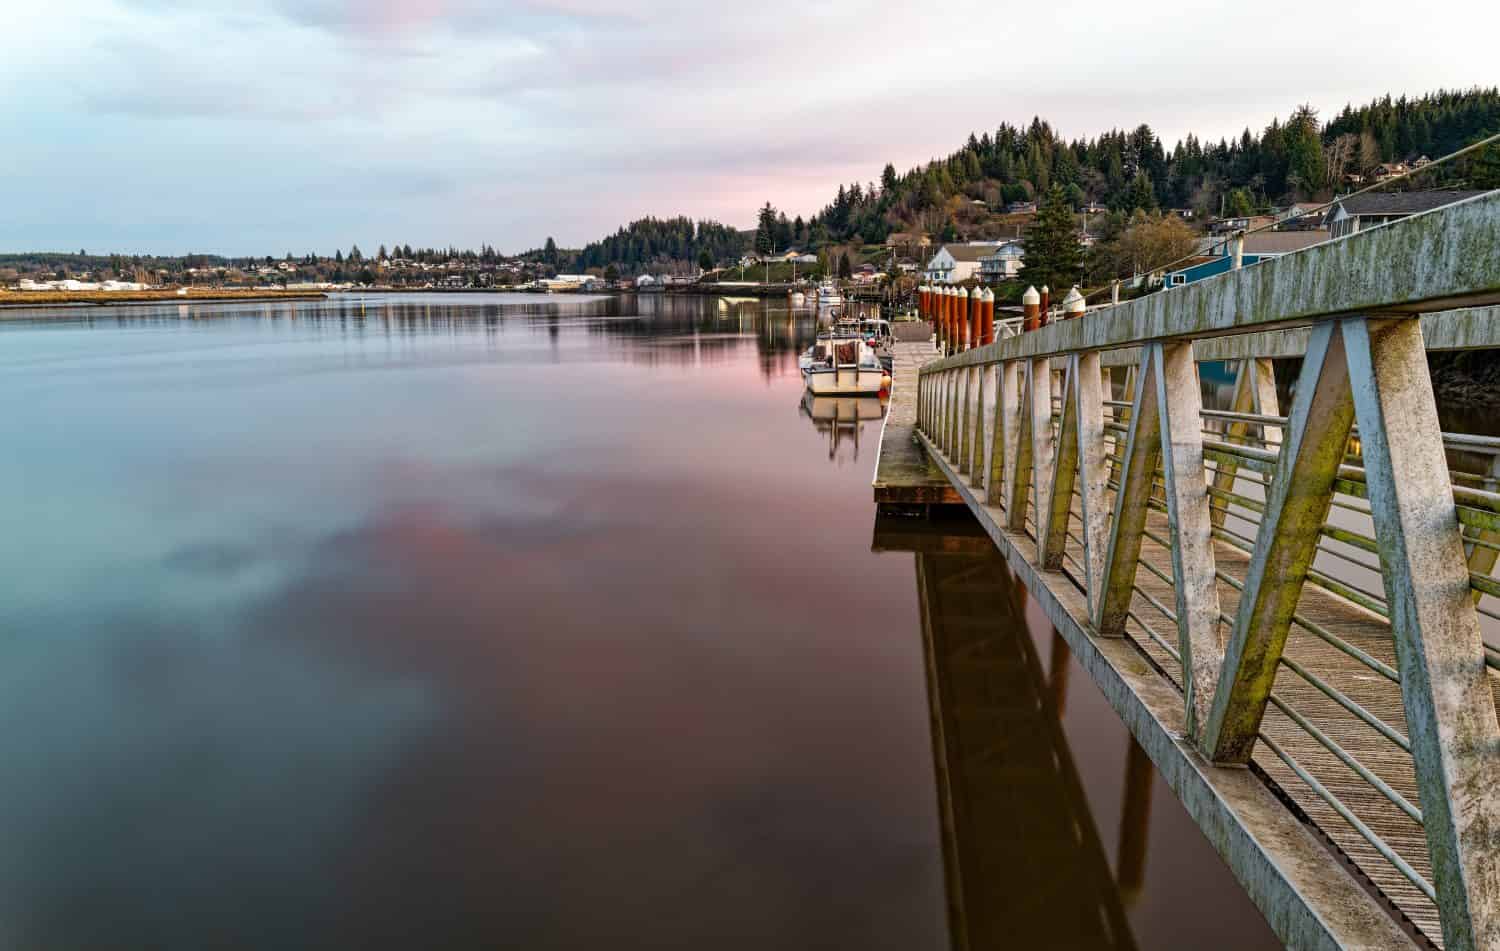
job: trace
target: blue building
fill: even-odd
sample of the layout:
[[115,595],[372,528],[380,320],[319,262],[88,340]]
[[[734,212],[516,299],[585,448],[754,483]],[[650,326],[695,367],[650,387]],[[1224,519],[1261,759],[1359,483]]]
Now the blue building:
[[[1180,286],[1231,271],[1231,258],[1227,255],[1219,255],[1210,260],[1181,269],[1167,272],[1164,277],[1165,286],[1169,287]],[[1245,252],[1242,256],[1242,266],[1249,266],[1259,262],[1264,256]]]
[[[1297,231],[1267,231],[1245,236],[1242,257],[1242,266],[1249,266],[1309,247],[1329,239],[1329,232],[1319,229],[1308,229]],[[1167,288],[1185,285],[1230,271],[1232,266],[1231,258],[1227,251],[1227,241],[1213,241],[1214,255],[1208,260],[1166,273],[1162,279]]]

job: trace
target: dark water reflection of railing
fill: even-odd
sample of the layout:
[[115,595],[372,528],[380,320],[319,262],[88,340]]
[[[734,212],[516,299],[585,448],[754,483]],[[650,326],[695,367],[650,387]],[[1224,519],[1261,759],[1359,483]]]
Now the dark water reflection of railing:
[[[1259,918],[1205,841],[1172,841],[1157,862],[1189,866],[1202,886],[1183,915],[1183,931],[1144,906],[1156,774],[1149,758],[1125,730],[1118,782],[1099,783],[1098,766],[1075,759],[1064,724],[1071,679],[1076,701],[1088,685],[1062,638],[1027,614],[1025,595],[989,539],[970,518],[941,521],[882,516],[875,521],[874,549],[914,552],[927,682],[951,944],[959,951],[1023,948],[1129,949],[1185,937],[1223,910],[1227,919]],[[1265,927],[1247,927],[1224,947],[1274,947],[1275,941]],[[1072,727],[1109,735],[1119,724],[1097,724],[1087,704],[1068,718]],[[1099,828],[1095,808],[1112,814],[1113,789],[1119,789],[1118,828]],[[1082,765],[1094,784],[1091,790],[1079,776]],[[1083,742],[1097,754],[1097,735]],[[1168,821],[1174,833],[1184,822]]]

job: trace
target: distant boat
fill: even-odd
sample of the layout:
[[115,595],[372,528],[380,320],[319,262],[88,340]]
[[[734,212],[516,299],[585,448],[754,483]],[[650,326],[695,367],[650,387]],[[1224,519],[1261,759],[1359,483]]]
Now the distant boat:
[[826,280],[819,284],[817,300],[819,307],[836,307],[844,304],[844,299],[837,285],[830,280]]

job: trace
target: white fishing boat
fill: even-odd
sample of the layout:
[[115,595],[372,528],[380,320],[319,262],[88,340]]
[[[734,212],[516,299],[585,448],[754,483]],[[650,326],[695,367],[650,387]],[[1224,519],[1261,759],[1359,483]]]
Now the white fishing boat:
[[825,280],[819,284],[817,298],[819,307],[825,308],[842,306],[844,299],[836,283],[830,280]]
[[850,395],[874,395],[889,387],[891,378],[879,360],[875,350],[861,337],[856,334],[833,333],[819,336],[814,343],[799,359],[799,365],[807,389],[817,396]]

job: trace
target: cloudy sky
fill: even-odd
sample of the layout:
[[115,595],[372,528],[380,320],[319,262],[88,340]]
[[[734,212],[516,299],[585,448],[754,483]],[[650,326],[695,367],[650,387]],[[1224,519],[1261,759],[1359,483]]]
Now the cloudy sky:
[[903,169],[952,150],[969,132],[1041,114],[1071,138],[1148,121],[1170,144],[1188,130],[1217,139],[1310,102],[1325,114],[1378,95],[1494,83],[1500,3],[1458,2],[1433,11],[1407,0],[1343,6],[1305,2],[1207,3],[893,3],[814,0],[745,3],[573,0],[62,0],[7,5],[0,45],[0,248],[282,254],[391,243],[532,248],[549,235],[574,246],[645,214],[711,217],[745,227],[766,199],[794,214],[817,211],[839,181],[873,180],[888,159]]

